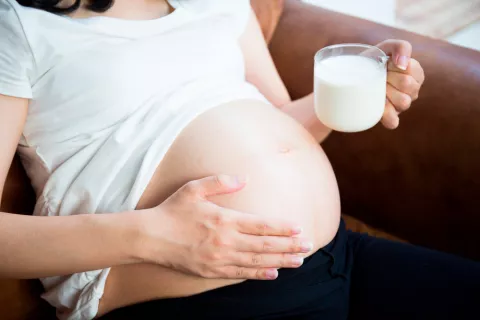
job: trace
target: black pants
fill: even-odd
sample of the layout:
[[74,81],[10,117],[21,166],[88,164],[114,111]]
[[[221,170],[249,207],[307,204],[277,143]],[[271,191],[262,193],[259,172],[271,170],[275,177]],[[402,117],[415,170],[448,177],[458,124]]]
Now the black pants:
[[301,269],[280,269],[279,278],[274,281],[247,281],[238,285],[222,288],[187,298],[161,300],[140,304],[115,311],[104,318],[145,319],[288,319],[315,319],[326,320],[355,319],[383,320],[406,319],[450,319],[457,320],[478,318],[480,303],[480,262],[475,262],[451,255],[405,244],[398,243],[346,231],[343,222],[334,241],[307,259]]

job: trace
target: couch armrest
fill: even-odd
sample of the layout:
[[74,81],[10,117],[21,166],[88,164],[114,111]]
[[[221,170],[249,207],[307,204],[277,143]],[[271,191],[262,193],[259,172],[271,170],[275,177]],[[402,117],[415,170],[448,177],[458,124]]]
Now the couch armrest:
[[323,145],[336,173],[342,198],[343,212],[358,218],[371,225],[418,244],[455,253],[476,259],[480,259],[480,173],[480,52],[459,47],[440,41],[308,5],[296,0],[287,0],[284,12],[270,46],[271,51],[280,73],[293,98],[299,98],[311,92],[313,87],[313,56],[318,49],[330,44],[351,42],[375,44],[389,38],[398,38],[410,41],[414,47],[414,56],[424,67],[427,78],[419,99],[410,110],[402,116],[400,128],[391,132],[379,126],[366,132],[353,134],[333,133]]

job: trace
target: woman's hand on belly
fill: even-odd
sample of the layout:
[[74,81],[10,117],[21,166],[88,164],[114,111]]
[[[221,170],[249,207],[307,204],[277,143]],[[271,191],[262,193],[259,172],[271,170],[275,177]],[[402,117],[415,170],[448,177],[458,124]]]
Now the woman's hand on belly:
[[141,241],[146,262],[159,264],[177,270],[205,278],[232,279],[255,279],[272,280],[278,276],[277,268],[295,268],[302,265],[304,259],[297,254],[309,253],[313,248],[313,244],[297,236],[302,231],[298,227],[282,220],[257,216],[223,208],[207,200],[208,197],[236,192],[242,189],[247,183],[231,176],[216,176],[189,182],[156,208],[144,210],[141,214],[147,236],[145,241]]

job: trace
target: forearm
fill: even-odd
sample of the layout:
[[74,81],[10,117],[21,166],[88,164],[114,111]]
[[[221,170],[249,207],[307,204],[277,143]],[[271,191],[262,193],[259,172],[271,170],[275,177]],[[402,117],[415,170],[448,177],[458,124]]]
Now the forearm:
[[320,121],[316,115],[314,109],[314,96],[315,95],[311,94],[300,99],[283,104],[280,109],[292,117],[304,126],[320,143],[324,141],[331,132],[332,130],[328,128],[322,123]]
[[94,270],[117,265],[137,262],[133,254],[138,241],[138,224],[135,218],[135,213],[106,214],[91,214],[62,217],[35,217],[4,213],[0,213],[0,276],[18,278],[37,278],[58,275],[70,274],[83,271]]

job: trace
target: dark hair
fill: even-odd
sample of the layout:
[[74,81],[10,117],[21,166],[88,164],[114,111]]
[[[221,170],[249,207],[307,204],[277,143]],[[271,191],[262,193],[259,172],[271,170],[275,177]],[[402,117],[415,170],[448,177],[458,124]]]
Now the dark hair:
[[[75,3],[68,7],[58,7],[58,4],[63,0],[16,0],[21,5],[38,9],[44,10],[52,13],[61,14],[67,14],[72,12],[78,9],[81,4],[81,0],[75,0]],[[111,8],[115,0],[90,0],[87,6],[88,9],[97,12],[104,12]]]

